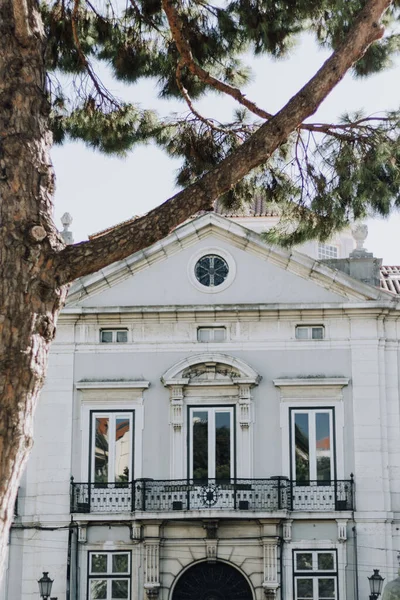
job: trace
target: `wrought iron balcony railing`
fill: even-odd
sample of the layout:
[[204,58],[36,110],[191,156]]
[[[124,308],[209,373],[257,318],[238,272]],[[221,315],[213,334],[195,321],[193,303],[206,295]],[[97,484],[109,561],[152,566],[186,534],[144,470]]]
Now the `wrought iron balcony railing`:
[[238,479],[226,481],[214,480],[201,481],[189,480],[162,480],[140,479],[125,483],[77,483],[71,478],[71,513],[122,513],[140,511],[154,512],[212,510],[271,512],[282,510],[299,511],[342,511],[354,509],[354,479],[348,480],[294,482],[282,477],[266,479]]

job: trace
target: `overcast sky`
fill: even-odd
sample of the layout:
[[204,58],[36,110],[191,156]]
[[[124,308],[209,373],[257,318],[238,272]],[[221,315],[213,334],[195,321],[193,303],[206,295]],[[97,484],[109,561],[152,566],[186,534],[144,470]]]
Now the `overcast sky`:
[[[74,220],[71,228],[76,242],[84,240],[90,234],[147,211],[159,204],[178,191],[175,187],[174,180],[178,162],[170,159],[154,146],[138,147],[125,159],[104,156],[87,148],[81,143],[68,143],[61,147],[54,147],[52,154],[57,180],[55,207],[56,224],[61,228],[60,217],[66,211],[70,212]],[[254,74],[253,82],[244,90],[249,97],[268,112],[276,112],[315,72],[328,55],[316,47],[310,38],[304,37],[301,44],[292,53],[291,57],[282,61],[272,61],[265,58],[251,61]],[[389,109],[398,109],[400,102],[400,59],[394,68],[364,80],[355,80],[350,74],[338,85],[312,120],[333,121],[343,112],[363,109],[365,113],[370,114]],[[400,214],[395,214],[388,220],[375,219],[369,222],[369,235],[365,245],[374,255],[383,259],[385,264],[400,265],[400,242],[397,237],[400,227]],[[186,105],[178,102],[173,103],[158,100],[156,85],[148,81],[130,87],[106,80],[117,96],[157,110],[164,115],[172,111],[183,112]],[[235,105],[231,99],[223,99],[212,93],[208,98],[196,104],[206,116],[218,118],[229,118]]]

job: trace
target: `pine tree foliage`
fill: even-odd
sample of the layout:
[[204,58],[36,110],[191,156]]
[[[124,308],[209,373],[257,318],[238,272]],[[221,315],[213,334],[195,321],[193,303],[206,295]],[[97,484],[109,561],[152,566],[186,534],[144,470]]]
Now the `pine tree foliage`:
[[[337,49],[363,5],[363,0],[231,0],[212,2],[205,0],[168,1],[171,14],[167,14],[163,0],[128,0],[126,5],[116,0],[55,0],[42,4],[42,14],[48,36],[47,59],[54,139],[58,144],[67,139],[80,139],[90,146],[106,153],[125,154],[136,145],[153,141],[181,163],[176,183],[183,188],[194,182],[231,154],[269,118],[268,107],[257,107],[242,92],[252,75],[245,59],[250,53],[278,58],[286,56],[303,32],[311,32],[322,48]],[[222,198],[224,206],[234,209],[243,207],[256,193],[281,206],[281,224],[267,235],[270,241],[290,245],[314,237],[323,240],[352,221],[373,213],[387,216],[394,207],[400,207],[400,112],[378,115],[345,115],[335,123],[300,125],[291,138],[267,163],[246,177]],[[163,115],[117,100],[104,86],[95,71],[100,62],[106,64],[115,78],[129,85],[147,77],[157,82],[160,98],[182,100],[182,114]],[[355,77],[365,77],[390,66],[400,47],[399,23],[400,1],[395,1],[385,15],[386,36],[371,47],[353,69]],[[196,108],[196,100],[209,93],[228,94],[238,101],[238,109],[223,122],[203,116]],[[66,75],[74,82],[66,87]]]

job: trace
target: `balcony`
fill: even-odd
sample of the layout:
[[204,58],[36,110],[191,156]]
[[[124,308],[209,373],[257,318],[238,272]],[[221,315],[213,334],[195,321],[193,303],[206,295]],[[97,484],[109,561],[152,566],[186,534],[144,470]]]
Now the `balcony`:
[[349,480],[295,482],[282,477],[266,479],[239,479],[227,481],[211,480],[205,481],[183,480],[162,480],[142,479],[127,483],[77,483],[71,480],[71,513],[118,513],[187,511],[218,510],[245,512],[274,512],[282,510],[293,511],[315,511],[320,512],[345,511],[354,510],[354,479]]

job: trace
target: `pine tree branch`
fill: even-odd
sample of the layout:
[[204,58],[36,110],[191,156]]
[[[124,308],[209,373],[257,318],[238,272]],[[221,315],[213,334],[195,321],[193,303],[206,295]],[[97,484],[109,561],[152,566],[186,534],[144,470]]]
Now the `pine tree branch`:
[[74,7],[72,13],[71,25],[74,42],[80,61],[93,85],[98,95],[102,100],[108,102],[112,107],[118,108],[120,103],[113,97],[99,80],[92,68],[82,49],[80,42],[77,28],[77,24],[79,19],[79,12],[80,0],[74,0]]
[[108,233],[86,242],[64,248],[55,259],[57,275],[61,285],[80,277],[93,273],[108,265],[148,246],[165,237],[176,227],[200,210],[210,210],[214,201],[230,189],[254,168],[267,162],[271,156],[301,124],[304,120],[314,114],[322,102],[340,81],[355,62],[360,59],[371,44],[382,37],[384,31],[379,21],[384,13],[391,4],[391,0],[367,0],[343,42],[313,77],[275,116],[265,123],[234,152],[195,183],[177,194],[144,216],[124,225],[117,226]]
[[195,62],[190,46],[183,33],[183,24],[178,12],[175,8],[173,0],[162,0],[162,5],[168,20],[172,36],[181,58],[191,73],[196,76],[204,83],[211,86],[215,89],[230,96],[253,113],[263,119],[270,119],[272,115],[260,108],[253,102],[247,99],[245,95],[237,88],[225,83],[209,74],[208,72]]
[[182,68],[185,64],[182,58],[178,63],[176,70],[176,80],[177,86],[182,96],[186,102],[191,113],[200,121],[205,124],[209,128],[219,132],[225,133],[228,131],[221,127],[216,126],[214,122],[200,114],[194,106],[192,101],[187,91],[182,82],[181,75]]

